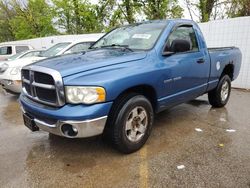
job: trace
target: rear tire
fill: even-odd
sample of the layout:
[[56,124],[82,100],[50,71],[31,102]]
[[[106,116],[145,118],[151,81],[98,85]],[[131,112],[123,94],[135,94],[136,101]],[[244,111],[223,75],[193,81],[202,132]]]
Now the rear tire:
[[149,100],[143,96],[135,93],[130,93],[118,99],[111,110],[107,125],[108,127],[109,137],[111,141],[115,148],[121,152],[126,154],[134,152],[140,149],[144,145],[148,138],[151,132],[153,124],[154,114],[152,106]]
[[229,76],[227,75],[223,75],[225,76],[222,76],[216,88],[208,93],[208,95],[209,103],[214,107],[218,108],[222,107],[226,105],[229,99],[231,91],[231,80]]

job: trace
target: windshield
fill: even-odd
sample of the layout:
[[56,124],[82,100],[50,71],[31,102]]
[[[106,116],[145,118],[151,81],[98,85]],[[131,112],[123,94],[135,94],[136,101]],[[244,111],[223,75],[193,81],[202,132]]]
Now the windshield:
[[31,51],[29,52],[25,53],[27,54],[21,55],[23,56],[19,58],[22,58],[30,57],[39,56],[40,55],[42,51]]
[[17,59],[25,53],[27,52],[21,52],[19,53],[18,53],[14,55],[12,55],[12,56],[7,59],[9,60],[13,60]]
[[72,43],[68,42],[66,43],[59,43],[53,46],[47,50],[41,53],[39,56],[44,57],[50,57],[55,56],[62,50],[70,44]]
[[118,28],[112,31],[106,35],[94,44],[91,48],[101,48],[109,46],[114,47],[125,46],[131,48],[129,49],[138,50],[148,50],[152,48],[153,47],[162,31],[166,26],[166,22],[149,23],[151,22],[147,23],[133,25],[130,25]]

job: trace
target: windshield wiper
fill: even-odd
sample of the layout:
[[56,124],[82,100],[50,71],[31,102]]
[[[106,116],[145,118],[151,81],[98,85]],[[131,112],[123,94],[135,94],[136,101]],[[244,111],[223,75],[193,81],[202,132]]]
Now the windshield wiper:
[[110,45],[99,46],[102,48],[111,47],[120,47],[128,50],[132,52],[134,51],[130,48],[129,49],[129,45],[124,45],[116,44],[112,44]]

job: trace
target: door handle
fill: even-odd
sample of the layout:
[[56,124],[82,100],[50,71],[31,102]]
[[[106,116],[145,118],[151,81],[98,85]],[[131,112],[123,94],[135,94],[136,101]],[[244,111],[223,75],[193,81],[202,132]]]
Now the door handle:
[[205,61],[202,57],[202,59],[198,59],[197,62],[199,64],[205,63]]

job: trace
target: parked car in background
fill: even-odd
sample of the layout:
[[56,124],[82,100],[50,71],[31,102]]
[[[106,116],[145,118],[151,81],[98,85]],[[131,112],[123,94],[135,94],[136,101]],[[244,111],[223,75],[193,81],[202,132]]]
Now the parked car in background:
[[23,58],[30,57],[39,56],[40,53],[44,51],[42,50],[26,50],[28,51],[21,52],[14,55],[8,58],[7,61],[9,61]]
[[20,73],[21,68],[25,66],[44,59],[48,58],[65,54],[76,53],[87,50],[95,41],[99,39],[99,37],[94,38],[94,37],[90,38],[86,38],[85,40],[70,42],[65,42],[59,43],[44,51],[40,53],[36,56],[12,60],[13,61],[0,62],[0,83],[5,91],[6,91],[13,94],[20,94],[21,90],[21,71]]
[[88,49],[97,39],[94,41],[81,41],[69,42],[65,42],[59,43],[53,46],[47,50],[46,50],[39,55],[39,57],[46,58],[57,56],[65,54],[76,53],[83,51],[88,50]]
[[191,100],[208,92],[209,103],[214,107],[223,107],[229,100],[231,88],[231,82],[238,77],[241,65],[242,55],[240,50],[235,47],[218,48],[208,49],[200,28],[194,21],[178,19],[176,20],[161,20],[144,22],[120,27],[108,33],[99,40],[85,53],[73,54],[44,60],[23,68],[22,73],[23,90],[20,99],[21,107],[23,111],[24,124],[33,131],[44,130],[53,134],[70,138],[88,137],[104,133],[105,138],[110,139],[117,150],[126,153],[130,153],[138,150],[145,144],[151,132],[155,114],[174,106]]
[[4,61],[8,59],[10,57],[18,53],[29,50],[33,49],[33,47],[29,45],[13,45],[15,44],[11,45],[11,44],[9,45],[4,45],[0,46],[0,61]]

